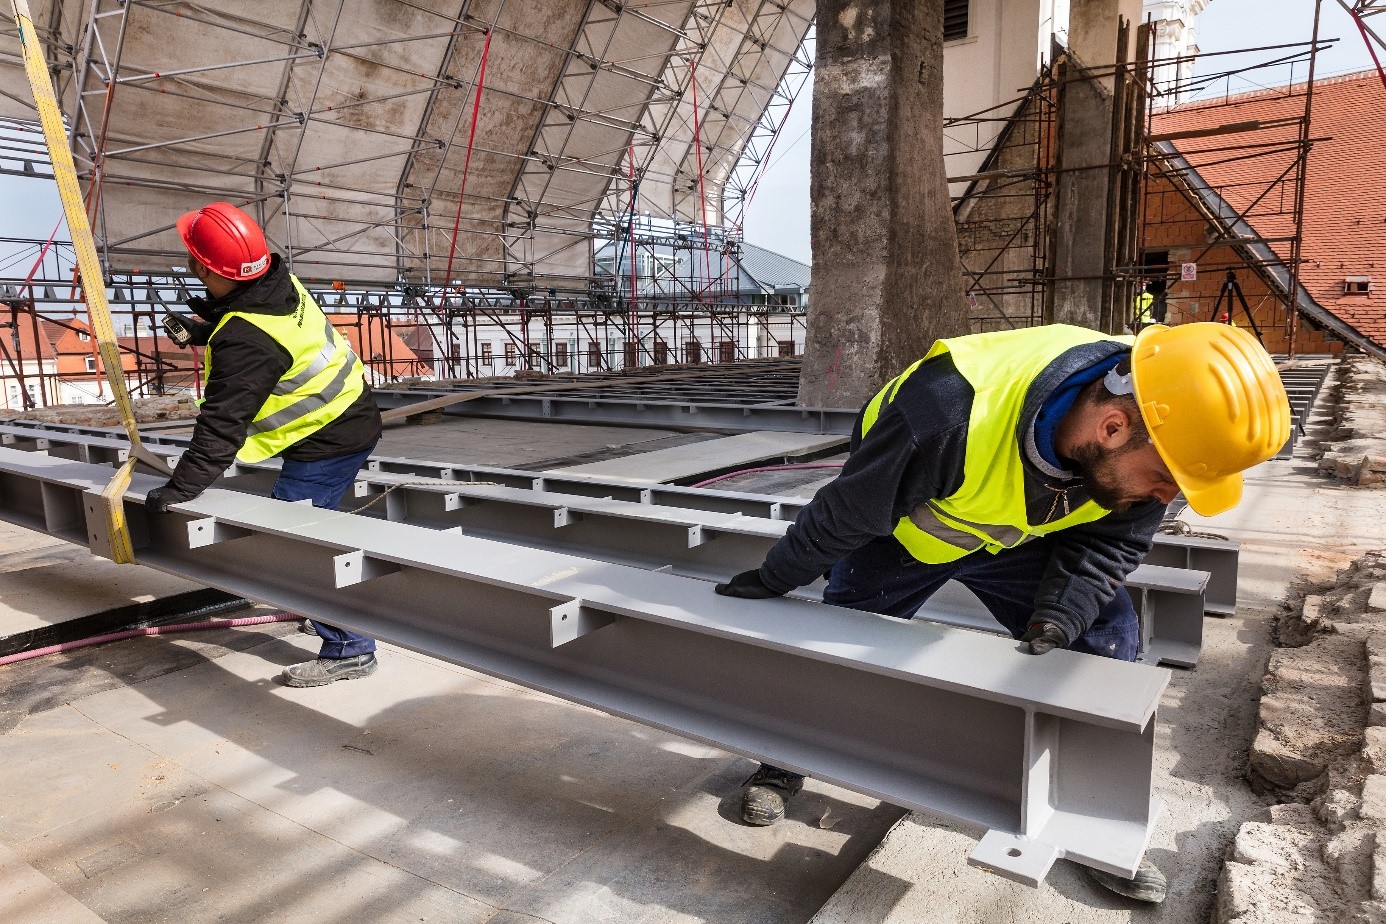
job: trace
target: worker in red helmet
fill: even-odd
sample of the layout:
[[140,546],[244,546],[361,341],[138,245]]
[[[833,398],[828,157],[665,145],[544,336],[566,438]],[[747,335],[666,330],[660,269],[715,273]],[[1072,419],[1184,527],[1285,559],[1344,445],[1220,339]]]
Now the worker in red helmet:
[[[189,255],[189,269],[206,286],[207,298],[191,297],[187,303],[199,319],[171,313],[163,321],[175,343],[205,345],[203,399],[191,441],[168,483],[148,493],[146,507],[157,514],[197,497],[235,461],[256,462],[277,456],[284,460],[271,496],[288,501],[310,500],[317,507],[336,508],[380,437],[383,425],[360,360],[279,256],[271,253],[262,230],[251,216],[229,203],[217,202],[181,216],[176,226]],[[318,658],[286,667],[280,679],[288,686],[305,687],[366,676],[377,670],[374,639],[315,621],[310,624],[323,641]]]

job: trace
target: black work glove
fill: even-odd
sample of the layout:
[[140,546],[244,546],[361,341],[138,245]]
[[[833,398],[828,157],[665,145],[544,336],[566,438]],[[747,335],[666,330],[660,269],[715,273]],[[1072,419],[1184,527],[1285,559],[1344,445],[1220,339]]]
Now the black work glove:
[[1056,625],[1046,622],[1036,622],[1030,624],[1026,633],[1021,637],[1021,641],[1028,643],[1028,653],[1035,655],[1042,655],[1055,648],[1067,648],[1070,642],[1063,630]]
[[163,328],[171,341],[180,348],[186,348],[190,345],[202,346],[206,345],[214,329],[213,325],[190,316],[170,311],[164,314],[162,321]]
[[716,585],[715,592],[721,595],[749,599],[765,599],[783,596],[783,593],[772,590],[765,585],[760,578],[758,568],[737,574],[728,582]]
[[173,489],[169,483],[147,492],[145,508],[150,512],[163,514],[169,512],[170,506],[193,499],[197,495],[189,496]]

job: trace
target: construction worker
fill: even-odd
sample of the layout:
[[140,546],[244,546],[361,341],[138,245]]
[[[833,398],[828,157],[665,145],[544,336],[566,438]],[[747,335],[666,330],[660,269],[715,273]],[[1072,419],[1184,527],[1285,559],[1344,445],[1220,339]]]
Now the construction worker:
[[1134,300],[1132,321],[1128,327],[1133,334],[1139,333],[1143,328],[1155,322],[1154,309],[1156,298],[1152,284],[1147,283],[1138,294]]
[[[887,384],[861,411],[841,474],[818,492],[759,566],[715,587],[719,594],[754,599],[777,597],[829,573],[824,602],[908,619],[946,582],[954,579],[972,591],[1028,654],[1042,655],[1057,647],[1130,661],[1139,653],[1139,624],[1123,581],[1149,551],[1166,506],[1181,490],[1196,513],[1213,516],[1239,503],[1243,470],[1272,457],[1290,435],[1287,396],[1268,353],[1247,332],[1214,322],[1170,327],[1152,325],[1130,339],[1063,324],[939,340],[925,357]],[[805,778],[765,764],[743,785],[742,819],[753,826],[777,822]],[[1130,897],[1158,903],[1165,895],[1165,878],[1146,860],[1133,880],[1089,870],[1103,886]]]
[[[288,501],[310,500],[315,507],[336,508],[381,435],[382,421],[357,356],[278,255],[271,254],[262,230],[250,215],[226,202],[216,202],[182,216],[176,226],[188,253],[190,271],[206,286],[208,296],[187,301],[201,320],[170,313],[163,323],[176,342],[206,345],[203,396],[192,439],[168,483],[148,493],[146,507],[157,514],[197,497],[237,459],[250,463],[278,456],[284,460],[271,496]],[[366,676],[377,670],[374,639],[314,621],[310,624],[323,641],[317,659],[285,667],[280,679],[288,686],[305,687]]]

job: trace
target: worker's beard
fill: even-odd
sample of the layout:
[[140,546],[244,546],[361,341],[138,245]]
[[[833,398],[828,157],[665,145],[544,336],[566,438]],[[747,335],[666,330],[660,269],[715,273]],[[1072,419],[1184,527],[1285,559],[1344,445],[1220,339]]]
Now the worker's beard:
[[1123,446],[1112,449],[1105,448],[1094,440],[1076,447],[1070,455],[1091,499],[1105,509],[1120,513],[1147,499],[1131,496],[1122,483],[1117,461],[1122,456],[1139,447],[1137,441],[1132,441]]

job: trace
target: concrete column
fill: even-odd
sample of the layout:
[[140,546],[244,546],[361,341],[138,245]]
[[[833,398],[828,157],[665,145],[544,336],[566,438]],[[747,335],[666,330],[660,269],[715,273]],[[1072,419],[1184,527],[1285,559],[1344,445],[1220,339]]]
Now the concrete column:
[[[1069,52],[1060,70],[1054,220],[1054,281],[1050,320],[1109,331],[1119,331],[1126,320],[1127,306],[1111,305],[1110,254],[1112,243],[1112,190],[1117,174],[1113,167],[1114,78],[1111,73],[1118,51],[1121,17],[1140,12],[1140,0],[1071,0],[1069,27]],[[1090,70],[1106,75],[1084,80]]]
[[967,333],[967,315],[957,243],[942,154],[942,0],[820,0],[818,5],[812,148],[811,213],[813,268],[806,350],[798,400],[801,406],[855,407],[863,403],[886,381],[923,355],[935,339]]

